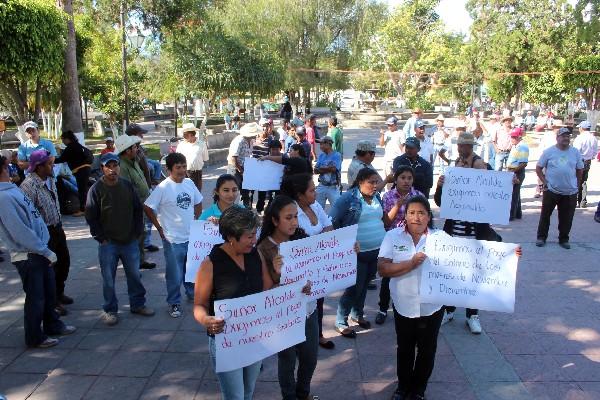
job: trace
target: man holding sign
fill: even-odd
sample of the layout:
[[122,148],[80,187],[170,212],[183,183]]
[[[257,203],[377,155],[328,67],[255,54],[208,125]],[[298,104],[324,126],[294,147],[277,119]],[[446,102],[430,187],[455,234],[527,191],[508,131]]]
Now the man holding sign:
[[[452,236],[481,239],[484,240],[496,240],[492,237],[497,236],[488,223],[478,223],[460,220],[446,219],[444,226],[444,231]],[[461,133],[457,140],[457,144],[459,157],[456,161],[456,167],[463,168],[488,169],[485,163],[479,156],[474,154],[473,149],[475,142],[473,135],[469,133]],[[466,308],[466,313],[467,323],[472,334],[480,334],[482,330],[477,309]],[[442,207],[442,196],[444,181],[444,174],[438,180],[437,188],[434,196],[434,200],[437,205]],[[449,322],[454,318],[455,306],[445,306],[445,312],[442,324]]]

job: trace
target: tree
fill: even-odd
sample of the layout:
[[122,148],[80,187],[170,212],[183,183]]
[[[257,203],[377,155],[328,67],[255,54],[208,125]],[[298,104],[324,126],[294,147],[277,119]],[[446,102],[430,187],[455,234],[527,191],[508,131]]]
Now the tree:
[[64,58],[64,73],[61,88],[62,110],[62,122],[63,130],[70,130],[74,132],[81,132],[83,131],[78,73],[77,61],[76,34],[73,16],[73,0],[62,0],[62,7],[66,16],[66,44]]
[[0,105],[14,118],[19,126],[32,117],[28,103],[29,90],[31,86],[36,87],[36,100],[39,100],[42,82],[50,82],[59,80],[63,69],[66,27],[64,14],[50,2],[41,0],[10,0],[0,3],[0,37],[2,37],[2,57],[0,57]]

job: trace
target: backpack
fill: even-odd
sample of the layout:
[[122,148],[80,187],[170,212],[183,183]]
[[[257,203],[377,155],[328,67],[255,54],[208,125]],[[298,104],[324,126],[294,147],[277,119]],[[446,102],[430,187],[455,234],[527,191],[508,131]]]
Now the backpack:
[[81,147],[84,154],[85,162],[85,164],[89,164],[89,165],[93,164],[94,160],[94,158],[93,154],[90,149],[82,145]]

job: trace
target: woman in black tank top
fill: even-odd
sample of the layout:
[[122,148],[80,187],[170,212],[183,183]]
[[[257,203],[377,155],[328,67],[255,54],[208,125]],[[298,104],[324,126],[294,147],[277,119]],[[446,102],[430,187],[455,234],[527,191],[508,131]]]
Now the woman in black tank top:
[[[202,263],[196,277],[194,304],[194,317],[201,324],[206,327],[209,338],[209,348],[214,368],[216,364],[214,335],[223,332],[225,321],[214,316],[214,301],[237,298],[267,290],[273,286],[273,282],[267,270],[266,264],[256,249],[256,232],[258,225],[258,219],[253,212],[244,208],[232,207],[224,212],[219,221],[219,229],[225,243],[214,247],[207,258]],[[226,372],[216,373],[224,400],[242,398],[251,400],[256,381],[260,372],[262,360],[246,367]]]

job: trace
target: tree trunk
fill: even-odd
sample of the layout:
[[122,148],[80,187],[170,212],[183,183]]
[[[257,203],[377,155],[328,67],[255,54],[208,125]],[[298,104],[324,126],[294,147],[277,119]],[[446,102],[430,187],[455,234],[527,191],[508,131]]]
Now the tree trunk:
[[69,130],[75,133],[83,132],[82,120],[81,116],[82,114],[80,102],[80,97],[77,62],[76,55],[76,38],[73,17],[73,8],[72,6],[73,0],[62,0],[62,7],[67,16],[67,36],[65,52],[64,75],[64,80],[61,87],[62,115],[62,125],[65,130]]
[[41,111],[41,103],[42,87],[41,83],[38,78],[36,82],[35,102],[34,115],[33,120],[37,122],[39,120]]

